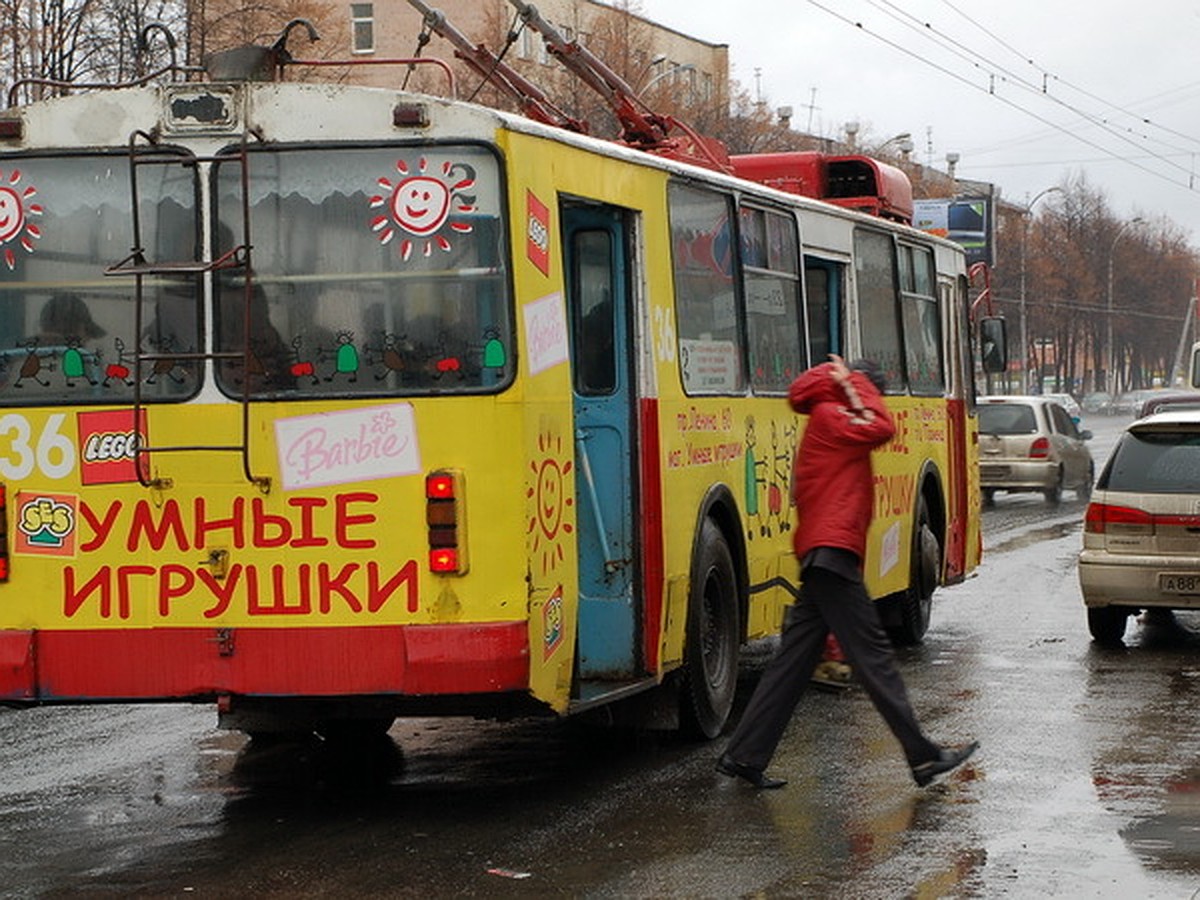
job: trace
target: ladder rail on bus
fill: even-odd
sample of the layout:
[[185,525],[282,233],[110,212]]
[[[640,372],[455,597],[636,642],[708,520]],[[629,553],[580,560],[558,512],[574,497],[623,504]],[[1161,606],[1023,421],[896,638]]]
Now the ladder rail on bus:
[[[129,255],[105,270],[105,275],[134,277],[136,351],[134,355],[133,416],[135,423],[140,423],[146,405],[142,390],[145,366],[167,361],[183,362],[228,360],[241,362],[243,374],[241,398],[241,442],[236,444],[176,444],[155,446],[138,441],[135,450],[135,468],[139,482],[145,487],[165,489],[171,486],[171,478],[150,477],[149,457],[155,453],[188,452],[237,452],[241,454],[244,478],[265,493],[270,492],[270,477],[254,474],[250,454],[250,373],[252,360],[251,333],[251,305],[254,287],[251,254],[247,134],[243,134],[237,155],[226,154],[210,157],[182,156],[162,150],[156,133],[136,129],[129,138],[130,181],[132,194],[132,212],[133,246]],[[208,262],[202,260],[148,261],[143,247],[138,181],[138,167],[149,165],[180,165],[193,167],[203,163],[227,162],[236,161],[240,169],[243,242]],[[242,348],[228,351],[205,350],[174,353],[146,352],[142,349],[144,278],[155,275],[196,275],[238,269],[243,273]]]

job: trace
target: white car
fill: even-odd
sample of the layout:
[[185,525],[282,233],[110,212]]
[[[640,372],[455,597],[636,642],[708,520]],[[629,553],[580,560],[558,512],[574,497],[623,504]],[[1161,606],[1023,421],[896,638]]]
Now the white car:
[[980,481],[984,502],[991,504],[997,491],[1020,492],[1041,492],[1049,503],[1059,503],[1063,489],[1073,490],[1080,499],[1087,499],[1091,492],[1094,473],[1092,456],[1086,443],[1092,436],[1090,431],[1079,429],[1077,423],[1061,405],[1046,396],[1004,396],[980,396],[977,403],[979,442]]
[[1065,393],[1050,393],[1043,396],[1060,404],[1076,422],[1079,422],[1082,416],[1082,410],[1079,404],[1072,395]]
[[1114,644],[1121,642],[1129,616],[1148,608],[1200,609],[1200,409],[1159,413],[1131,423],[1120,437],[1099,478],[1086,513],[1082,550],[1078,559],[1078,575],[1092,638],[1099,643]]

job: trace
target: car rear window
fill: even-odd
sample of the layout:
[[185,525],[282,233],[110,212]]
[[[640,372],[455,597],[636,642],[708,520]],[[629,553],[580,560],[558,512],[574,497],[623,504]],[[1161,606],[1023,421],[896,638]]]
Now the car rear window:
[[1038,431],[1034,410],[1030,405],[1007,404],[984,405],[978,408],[980,432],[996,435],[1029,434]]
[[1191,431],[1173,432],[1129,432],[1122,436],[1097,486],[1102,489],[1142,493],[1200,493],[1200,432]]

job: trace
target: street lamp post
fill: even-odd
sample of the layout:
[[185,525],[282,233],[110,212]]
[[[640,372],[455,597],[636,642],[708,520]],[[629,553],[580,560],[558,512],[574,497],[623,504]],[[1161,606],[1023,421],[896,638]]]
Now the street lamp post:
[[892,137],[885,141],[877,147],[874,153],[882,155],[884,150],[894,144],[896,144],[905,160],[914,148],[914,146],[910,132],[903,132]]
[[642,88],[642,93],[648,92],[653,85],[665,78],[681,72],[692,71],[696,68],[694,64],[688,63],[674,66],[652,77]]
[[1117,232],[1110,246],[1107,267],[1107,310],[1106,341],[1106,389],[1110,398],[1115,398],[1115,385],[1113,330],[1113,287],[1114,283],[1113,262],[1116,244],[1127,229],[1143,222],[1142,218],[1136,217],[1122,225]]
[[641,83],[653,68],[666,61],[667,57],[666,53],[660,53],[654,55],[646,64],[640,72],[635,83],[635,87]]
[[1022,215],[1022,234],[1020,256],[1019,330],[1020,334],[1022,370],[1022,393],[1028,394],[1031,388],[1029,376],[1029,363],[1030,357],[1027,324],[1026,283],[1026,250],[1029,220],[1035,205],[1043,196],[1053,192],[1062,192],[1062,187],[1053,186],[1042,190],[1029,201]]

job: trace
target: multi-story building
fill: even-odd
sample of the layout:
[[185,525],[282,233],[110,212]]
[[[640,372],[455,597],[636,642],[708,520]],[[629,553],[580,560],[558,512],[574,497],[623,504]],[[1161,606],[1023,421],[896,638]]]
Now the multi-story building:
[[[629,10],[625,4],[611,5],[593,0],[538,0],[537,11],[568,39],[577,39],[647,99],[674,99],[680,103],[720,106],[728,102],[728,45],[708,42],[660,25]],[[328,18],[318,24],[332,39],[321,43],[326,47],[348,48],[352,58],[363,63],[416,56],[439,57],[453,64],[460,96],[474,92],[480,78],[454,57],[454,46],[434,34],[424,46],[417,42],[424,30],[421,12],[405,0],[381,0],[377,2],[351,2],[343,5],[344,19]],[[515,8],[505,0],[439,0],[427,4],[443,13],[447,21],[473,43],[503,54],[503,61],[559,102],[566,93],[565,108],[577,107],[584,91],[547,51],[542,36],[522,24]],[[405,78],[406,68],[387,65],[361,65],[345,71],[346,80],[381,86],[394,86]],[[408,75],[410,87],[433,88],[437,79],[427,68],[418,75]],[[292,49],[299,58],[310,54],[297,39]]]

